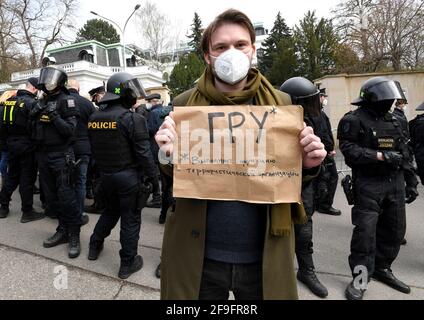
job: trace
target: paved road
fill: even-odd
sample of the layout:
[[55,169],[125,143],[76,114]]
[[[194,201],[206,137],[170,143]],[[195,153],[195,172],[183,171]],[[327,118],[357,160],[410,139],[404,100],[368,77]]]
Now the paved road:
[[[68,259],[66,245],[48,249],[42,248],[42,242],[53,233],[56,227],[56,220],[47,219],[27,224],[20,224],[20,204],[16,192],[11,207],[11,213],[7,219],[0,220],[0,295],[1,299],[159,299],[159,280],[154,277],[154,271],[160,259],[160,251],[164,227],[157,223],[159,209],[144,209],[139,251],[144,258],[144,268],[125,281],[120,280],[117,276],[119,265],[119,229],[114,230],[105,244],[105,248],[97,262],[87,261],[89,237],[98,218],[98,215],[90,215],[90,223],[83,227],[81,235],[82,245],[82,253],[78,259]],[[335,207],[342,209],[344,215],[336,217],[315,213],[314,218],[314,230],[315,262],[319,277],[329,290],[329,296],[326,300],[344,299],[344,290],[350,279],[347,259],[349,252],[350,238],[353,230],[350,219],[350,209],[339,187],[335,201]],[[399,256],[393,266],[394,273],[412,287],[412,294],[406,295],[395,291],[380,283],[372,281],[365,297],[367,299],[397,300],[404,299],[424,299],[424,189],[420,187],[420,197],[411,205],[407,209],[408,218],[407,245],[402,248]],[[299,283],[299,294],[301,299],[319,299],[312,295],[303,285]],[[40,205],[37,196],[36,207]]]

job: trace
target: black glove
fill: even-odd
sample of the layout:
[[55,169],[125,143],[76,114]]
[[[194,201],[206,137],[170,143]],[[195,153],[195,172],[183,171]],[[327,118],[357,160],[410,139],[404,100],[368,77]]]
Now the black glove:
[[403,156],[400,152],[392,151],[384,151],[383,154],[384,157],[386,162],[395,168],[399,168],[403,161]]
[[51,102],[47,104],[46,111],[45,111],[46,113],[52,121],[58,117],[59,117],[59,115],[57,111],[57,103],[55,102]]
[[34,118],[43,110],[45,106],[42,100],[40,100],[33,104],[33,105],[30,111],[30,118]]
[[417,197],[419,195],[417,189],[415,187],[407,186],[406,187],[405,193],[406,195],[405,203],[408,204],[412,203]]

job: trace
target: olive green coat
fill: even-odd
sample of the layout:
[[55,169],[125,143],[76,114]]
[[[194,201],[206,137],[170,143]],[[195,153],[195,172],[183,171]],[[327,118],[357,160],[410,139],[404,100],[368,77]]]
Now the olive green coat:
[[[199,295],[202,274],[205,246],[206,212],[207,201],[191,199],[176,199],[175,211],[169,210],[166,222],[162,248],[161,267],[161,299],[172,300],[197,300]],[[293,226],[289,236],[280,237],[272,236],[269,231],[270,223],[270,206],[268,206],[267,219],[267,230],[264,243],[263,260],[263,299],[279,300],[298,299],[297,286],[294,264],[294,230]],[[182,106],[190,94],[190,90],[173,100],[175,106]],[[292,204],[292,210],[304,210],[303,204]],[[291,104],[289,96],[287,96],[287,104]]]

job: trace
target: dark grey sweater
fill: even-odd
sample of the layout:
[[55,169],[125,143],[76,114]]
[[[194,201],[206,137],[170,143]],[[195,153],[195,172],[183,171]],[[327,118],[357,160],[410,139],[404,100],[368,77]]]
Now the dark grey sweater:
[[207,210],[206,241],[205,256],[209,259],[222,262],[238,264],[244,264],[260,262],[262,259],[265,231],[266,217],[265,205],[251,204],[242,202],[230,201],[208,201]]

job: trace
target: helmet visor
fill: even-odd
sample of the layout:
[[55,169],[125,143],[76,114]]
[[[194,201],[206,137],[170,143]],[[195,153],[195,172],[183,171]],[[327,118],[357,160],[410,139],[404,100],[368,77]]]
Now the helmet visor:
[[123,89],[131,89],[135,97],[140,98],[144,98],[146,97],[146,93],[144,88],[140,80],[138,79],[132,79],[125,82],[121,85]]
[[400,86],[399,82],[395,81],[386,81],[377,84],[369,88],[370,100],[372,102],[387,100],[405,99],[405,96],[401,87]]
[[304,114],[307,116],[319,116],[321,109],[321,105],[320,101],[319,94],[315,94],[315,95],[307,97],[301,97],[296,99],[295,103],[302,106],[304,109]]
[[60,85],[64,85],[66,81],[65,76],[65,74],[61,71],[57,69],[53,68],[45,68],[41,70],[39,78],[39,85],[44,85],[47,89],[48,90],[53,90]]

